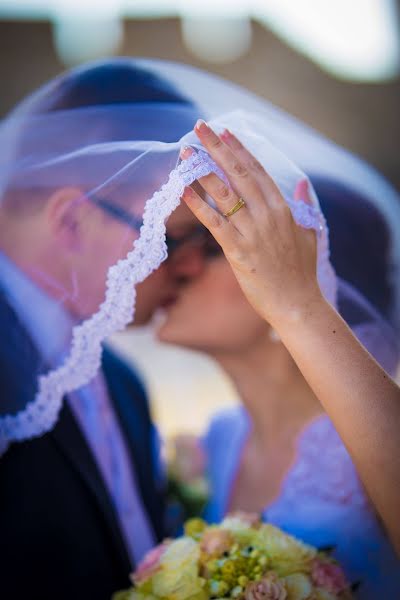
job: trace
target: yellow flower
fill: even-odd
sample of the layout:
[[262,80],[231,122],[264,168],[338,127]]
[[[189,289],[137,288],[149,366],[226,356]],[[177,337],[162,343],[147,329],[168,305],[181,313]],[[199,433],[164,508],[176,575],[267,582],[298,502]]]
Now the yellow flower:
[[287,596],[287,600],[306,600],[310,598],[313,590],[310,580],[307,576],[301,573],[294,573],[296,574],[289,575],[283,578],[284,585],[288,594]]
[[287,575],[294,573],[309,573],[311,570],[311,562],[317,553],[316,549],[283,532],[279,529],[269,524],[265,524],[258,530],[258,538],[256,545],[264,549],[269,559],[270,568],[274,570],[280,576]]
[[237,542],[242,546],[249,545],[254,545],[253,543],[257,536],[258,531],[251,526],[248,520],[245,520],[241,515],[237,516],[233,515],[234,516],[228,516],[221,522],[220,529],[226,530],[230,532],[234,537]]
[[151,594],[143,594],[137,593],[134,589],[129,599],[130,600],[158,600]]
[[184,527],[184,531],[186,536],[194,537],[203,532],[206,528],[206,523],[203,519],[199,518],[191,518],[185,522]]
[[206,600],[207,595],[204,589],[204,579],[200,578],[198,564],[200,553],[198,544],[191,537],[182,537],[171,543],[161,558],[159,571],[152,578],[153,595],[170,600]]
[[225,519],[225,522],[230,521],[234,521],[239,522],[242,524],[247,524],[248,527],[252,527],[254,529],[258,529],[262,524],[261,519],[259,514],[254,512],[234,511],[229,513]]
[[112,596],[112,600],[157,600],[153,595],[149,594],[149,595],[139,592],[133,588],[132,589],[118,592]]
[[121,590],[113,594],[111,600],[135,600],[137,599],[136,595],[135,598],[133,597],[134,591],[135,590],[129,589],[127,590]]

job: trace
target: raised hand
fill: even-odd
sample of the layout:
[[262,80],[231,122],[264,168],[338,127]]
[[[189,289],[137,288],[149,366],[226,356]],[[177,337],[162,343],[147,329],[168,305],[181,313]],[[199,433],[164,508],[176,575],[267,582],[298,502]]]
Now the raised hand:
[[[304,229],[296,224],[288,206],[274,182],[262,166],[231,132],[226,130],[219,136],[203,121],[197,121],[195,132],[206,150],[227,176],[230,187],[213,173],[200,179],[201,187],[214,199],[217,209],[212,208],[190,187],[186,187],[183,198],[189,208],[211,233],[220,245],[235,274],[244,293],[257,312],[274,326],[283,320],[296,320],[302,317],[312,304],[321,299],[316,273],[316,239],[314,231]],[[295,198],[309,202],[307,180],[301,180],[296,189]],[[188,148],[183,151],[183,158],[189,155],[192,150]]]

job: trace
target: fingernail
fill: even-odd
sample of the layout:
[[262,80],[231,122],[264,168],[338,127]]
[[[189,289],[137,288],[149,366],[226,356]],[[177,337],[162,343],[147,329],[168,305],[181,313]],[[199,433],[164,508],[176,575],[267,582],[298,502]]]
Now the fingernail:
[[302,179],[297,183],[294,194],[294,199],[300,201],[307,203],[309,202],[308,193],[308,180],[306,179]]
[[220,136],[223,140],[228,142],[233,138],[233,134],[232,133],[229,129],[225,128],[220,135]]
[[194,197],[195,195],[193,190],[190,186],[186,186],[184,189],[182,197],[185,199],[190,199]]
[[189,146],[183,146],[180,151],[180,158],[182,159],[186,159],[192,155],[193,153],[194,155],[194,150]]
[[198,119],[197,123],[196,121],[195,129],[196,129],[201,133],[207,133],[211,130],[210,129],[207,123],[202,119]]
[[187,204],[188,204],[190,208],[195,200],[196,196],[193,190],[188,185],[184,190],[181,199]]

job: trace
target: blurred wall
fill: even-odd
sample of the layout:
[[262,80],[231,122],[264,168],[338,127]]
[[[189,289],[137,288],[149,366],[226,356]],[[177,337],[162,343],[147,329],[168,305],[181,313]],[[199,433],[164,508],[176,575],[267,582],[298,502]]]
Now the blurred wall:
[[[247,87],[303,120],[341,144],[364,157],[383,173],[400,189],[400,154],[399,150],[400,128],[399,108],[400,104],[400,81],[383,84],[353,84],[337,80],[322,71],[307,59],[294,52],[263,27],[253,22],[253,44],[247,55],[233,63],[219,66],[205,63],[195,59],[185,48],[181,39],[179,21],[174,19],[157,20],[129,21],[125,23],[125,37],[119,54],[156,57],[186,62],[215,72]],[[51,24],[43,22],[20,22],[0,21],[0,116],[4,115],[20,98],[64,68],[57,58],[52,41]]]

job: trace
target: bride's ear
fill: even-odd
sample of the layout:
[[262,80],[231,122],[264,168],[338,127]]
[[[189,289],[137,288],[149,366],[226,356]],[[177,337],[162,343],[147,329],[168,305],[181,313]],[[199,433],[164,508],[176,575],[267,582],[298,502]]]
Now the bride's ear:
[[87,211],[87,201],[82,190],[74,187],[64,187],[56,190],[50,197],[46,205],[45,214],[48,228],[50,233],[56,241],[64,247],[74,251],[80,248],[82,237],[82,223],[84,215]]

